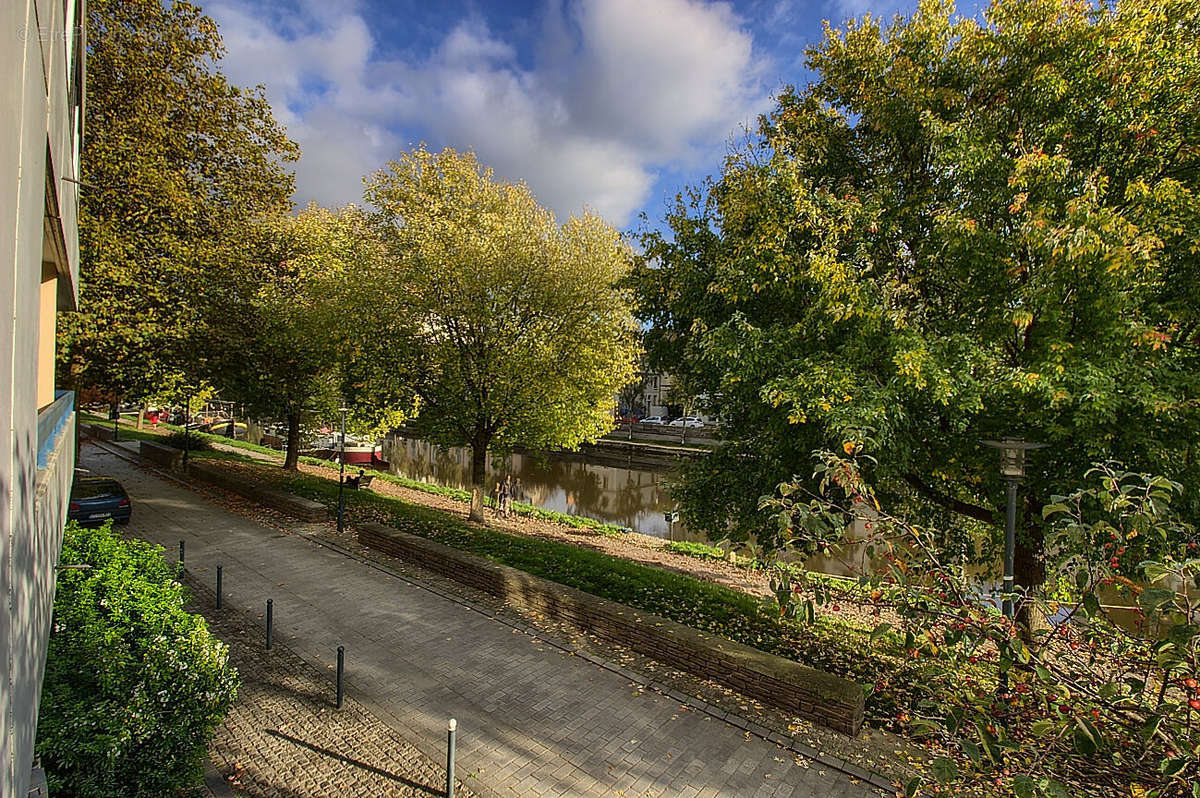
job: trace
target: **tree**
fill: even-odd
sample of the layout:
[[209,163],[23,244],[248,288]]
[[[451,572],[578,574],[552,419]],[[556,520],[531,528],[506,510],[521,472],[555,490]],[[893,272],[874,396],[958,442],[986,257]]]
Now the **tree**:
[[360,285],[372,324],[359,328],[356,359],[392,376],[392,385],[411,387],[419,409],[412,423],[420,434],[440,444],[472,447],[473,518],[482,521],[482,491],[488,449],[571,447],[609,431],[615,394],[632,376],[638,349],[628,295],[617,285],[628,273],[631,252],[614,229],[592,214],[572,218],[560,227],[524,186],[499,182],[471,156],[448,149],[434,155],[423,148],[406,154],[369,180],[365,199],[375,207],[374,228],[387,253],[383,263],[364,274]]
[[228,648],[210,633],[202,617],[185,611],[186,592],[176,580],[175,567],[165,561],[161,548],[141,541],[125,541],[108,526],[87,530],[72,523],[66,529],[59,573],[38,723],[37,747],[54,793],[95,798],[175,794],[198,783],[208,742],[236,696],[237,673],[228,662]]
[[638,278],[653,360],[710,400],[726,422],[727,445],[717,457],[690,467],[680,493],[690,521],[719,535],[731,530],[781,541],[771,518],[755,509],[758,498],[795,474],[810,474],[813,449],[852,449],[869,436],[877,442],[869,479],[892,506],[903,500],[916,523],[949,524],[960,540],[975,524],[996,527],[1003,494],[995,456],[980,440],[1020,434],[1051,445],[1032,457],[1017,552],[1017,583],[1034,588],[1044,582],[1042,506],[1084,474],[1094,460],[1119,459],[1138,471],[1162,474],[1186,486],[1183,514],[1197,517],[1200,470],[1194,449],[1200,434],[1200,50],[1200,5],[1193,0],[1088,4],[1053,0],[996,0],[979,19],[957,19],[947,2],[923,2],[913,16],[883,28],[869,17],[832,31],[807,54],[815,82],[783,93],[756,136],[730,157],[719,180],[678,203],[668,220],[672,235],[648,234]]
[[260,417],[286,419],[288,430],[284,469],[298,468],[301,420],[306,416],[334,420],[344,395],[344,340],[347,324],[367,323],[344,300],[351,295],[341,288],[375,254],[372,236],[361,213],[354,208],[332,211],[312,205],[294,217],[276,216],[261,219],[246,240],[237,270],[227,270],[225,280],[210,287],[214,300],[207,309],[208,360],[221,395],[244,403],[248,411]]
[[261,214],[287,209],[294,182],[281,163],[298,157],[298,150],[275,121],[261,89],[245,90],[232,86],[218,70],[223,48],[215,23],[192,4],[178,0],[97,0],[88,3],[88,70],[80,216],[81,262],[79,313],[60,316],[60,365],[66,385],[104,388],[113,395],[145,396],[182,371],[194,382],[199,370],[193,362],[204,343],[188,339],[197,326],[209,281],[232,261],[230,255],[248,221]]

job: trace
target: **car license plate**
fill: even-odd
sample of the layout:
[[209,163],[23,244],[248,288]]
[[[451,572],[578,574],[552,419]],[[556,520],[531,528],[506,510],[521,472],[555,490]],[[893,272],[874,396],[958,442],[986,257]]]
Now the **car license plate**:
[[98,519],[105,518],[109,517],[109,513],[102,512],[100,513],[93,513],[89,515],[89,519]]

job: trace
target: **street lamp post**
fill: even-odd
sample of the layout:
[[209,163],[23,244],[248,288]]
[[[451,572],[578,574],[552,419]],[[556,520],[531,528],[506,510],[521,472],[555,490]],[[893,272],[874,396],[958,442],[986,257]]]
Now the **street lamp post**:
[[340,410],[341,416],[341,428],[339,470],[339,486],[337,520],[337,529],[339,534],[343,532],[344,526],[344,504],[345,470],[346,428],[346,419],[348,408],[343,406]]
[[1000,474],[1006,485],[1007,499],[1003,591],[1003,614],[1010,619],[1014,617],[1014,608],[1012,599],[1014,588],[1015,535],[1018,486],[1025,476],[1026,451],[1036,449],[1045,448],[1046,444],[1028,442],[1018,436],[994,441],[983,441],[984,445],[1001,450]]

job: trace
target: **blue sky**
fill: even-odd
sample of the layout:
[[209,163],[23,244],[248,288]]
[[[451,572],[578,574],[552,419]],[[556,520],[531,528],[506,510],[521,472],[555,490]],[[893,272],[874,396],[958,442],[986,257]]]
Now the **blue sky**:
[[212,0],[203,7],[217,21],[228,50],[223,69],[237,85],[263,84],[278,118],[303,148],[297,171],[297,204],[313,200],[332,206],[361,200],[361,178],[417,142],[473,150],[504,179],[527,182],[540,201],[563,219],[587,206],[624,230],[632,227],[643,210],[656,222],[674,193],[718,170],[730,142],[765,109],[781,85],[804,83],[803,48],[821,39],[822,20],[841,21],[867,12],[886,15],[911,12],[917,0],[527,0],[425,0],[275,0]]

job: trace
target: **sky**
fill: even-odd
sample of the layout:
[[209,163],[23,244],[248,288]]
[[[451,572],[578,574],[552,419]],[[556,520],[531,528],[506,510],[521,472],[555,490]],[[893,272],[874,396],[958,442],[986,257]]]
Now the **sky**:
[[296,205],[361,203],[362,179],[416,144],[472,151],[503,180],[527,183],[538,200],[563,220],[588,208],[623,230],[636,229],[640,212],[655,226],[677,192],[719,172],[725,154],[785,85],[807,83],[803,49],[821,39],[823,19],[836,24],[867,12],[885,17],[914,10],[914,0],[467,0],[212,0],[203,7],[217,22],[228,52],[220,67],[237,86],[263,85],[276,117],[303,150],[296,166]]

